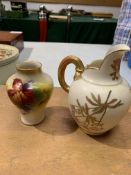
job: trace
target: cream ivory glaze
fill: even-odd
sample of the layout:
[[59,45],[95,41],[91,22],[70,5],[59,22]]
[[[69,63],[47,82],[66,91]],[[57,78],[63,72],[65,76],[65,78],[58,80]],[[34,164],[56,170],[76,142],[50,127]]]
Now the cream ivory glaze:
[[[131,95],[130,88],[127,82],[119,74],[121,58],[125,52],[131,50],[128,46],[124,44],[120,44],[112,46],[105,56],[104,60],[97,60],[92,63],[85,68],[83,64],[79,58],[75,56],[68,56],[62,60],[59,66],[58,71],[58,77],[60,84],[64,90],[68,92],[68,96],[69,108],[71,112],[72,116],[80,128],[86,133],[92,135],[98,135],[104,133],[109,130],[116,126],[119,122],[125,115],[127,113],[131,103]],[[66,84],[64,74],[65,76],[65,72],[66,66],[71,63],[75,64],[76,68],[76,72],[74,77],[74,81],[72,83],[70,87]]]

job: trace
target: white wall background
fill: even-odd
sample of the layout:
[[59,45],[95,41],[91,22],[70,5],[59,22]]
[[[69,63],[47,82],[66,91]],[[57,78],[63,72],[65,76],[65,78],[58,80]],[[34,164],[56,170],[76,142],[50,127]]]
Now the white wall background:
[[[27,4],[27,8],[33,10],[38,10],[40,5],[43,4],[44,4],[47,9],[53,11],[53,12],[57,12],[64,8],[67,8],[68,5],[72,5],[74,9],[78,9],[85,10],[87,12],[97,12],[112,13],[114,18],[118,18],[119,14],[119,12],[120,8],[118,7],[97,6],[82,5],[66,4],[59,4],[43,3],[34,3],[28,2]],[[10,1],[3,1],[1,2],[5,5],[6,9],[6,10],[10,10],[11,9],[10,5]]]

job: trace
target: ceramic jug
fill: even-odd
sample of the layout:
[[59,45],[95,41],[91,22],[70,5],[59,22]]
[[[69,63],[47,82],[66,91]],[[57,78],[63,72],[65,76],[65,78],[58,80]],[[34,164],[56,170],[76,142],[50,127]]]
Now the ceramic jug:
[[[96,60],[89,65],[85,67],[82,62],[78,57],[74,56],[68,56],[63,59],[60,64],[58,70],[58,79],[60,84],[63,89],[69,93],[68,96],[69,108],[71,112],[72,116],[77,123],[80,128],[87,134],[92,135],[99,135],[111,129],[118,124],[119,121],[124,117],[128,110],[130,106],[131,102],[131,95],[130,88],[126,80],[121,77],[119,72],[120,70],[120,65],[121,59],[124,53],[131,49],[126,45],[122,44],[118,44],[111,47],[105,56],[105,58],[101,60]],[[76,67],[76,72],[74,77],[74,81],[72,82],[70,86],[66,83],[65,78],[65,73],[66,67],[72,62]]]
[[20,112],[21,120],[24,124],[29,125],[35,125],[41,122],[44,118],[44,107],[45,109],[47,103],[51,96],[53,88],[53,82],[52,78],[41,69],[42,65],[40,62],[32,61],[23,61],[25,62],[17,63],[16,66],[16,73],[9,77],[6,83],[7,92],[10,99],[13,103],[15,105],[19,108]]

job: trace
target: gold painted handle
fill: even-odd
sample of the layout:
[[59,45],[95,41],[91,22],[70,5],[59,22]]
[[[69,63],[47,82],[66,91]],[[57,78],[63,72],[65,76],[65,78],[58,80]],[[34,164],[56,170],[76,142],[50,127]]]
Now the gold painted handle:
[[65,82],[65,70],[68,64],[72,64],[71,63],[75,65],[76,67],[75,71],[76,71],[74,76],[74,80],[76,80],[80,78],[81,76],[81,74],[84,70],[84,66],[82,62],[78,57],[71,55],[66,57],[61,61],[61,62],[58,69],[58,79],[61,86],[66,92],[69,92],[69,87],[70,89],[69,85]]

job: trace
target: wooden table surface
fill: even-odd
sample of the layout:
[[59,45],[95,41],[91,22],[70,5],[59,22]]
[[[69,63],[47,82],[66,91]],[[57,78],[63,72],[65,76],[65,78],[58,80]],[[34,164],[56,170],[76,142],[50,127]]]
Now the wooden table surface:
[[11,103],[8,97],[4,86],[1,86],[0,89],[0,175],[131,175],[131,107],[128,113],[114,129],[107,133],[101,136],[96,136],[94,137],[87,135],[80,130],[72,118],[68,109],[67,102],[67,94],[60,88],[55,88],[52,96],[45,111],[46,118],[41,124],[34,126],[27,126],[23,124],[20,120],[19,112],[17,108]]

